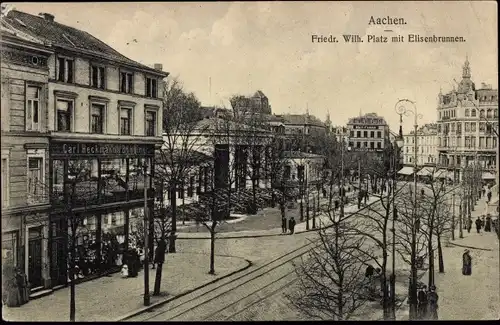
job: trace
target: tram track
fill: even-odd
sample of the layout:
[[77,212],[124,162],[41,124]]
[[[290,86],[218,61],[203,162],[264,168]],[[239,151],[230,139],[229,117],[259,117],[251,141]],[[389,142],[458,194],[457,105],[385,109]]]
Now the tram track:
[[[287,282],[286,279],[295,273],[292,262],[309,252],[311,248],[318,245],[319,239],[315,239],[256,268],[242,274],[237,274],[209,287],[210,289],[199,294],[198,290],[187,295],[166,305],[159,311],[155,312],[154,309],[145,314],[138,315],[128,320],[141,321],[168,320],[193,320],[192,316],[196,314],[196,320],[230,320],[261,301],[270,297],[279,292],[297,280],[297,277]],[[354,212],[350,212],[348,218],[355,216],[358,212],[380,203],[380,199]],[[266,283],[265,278],[270,279]],[[332,227],[329,225],[324,228]]]

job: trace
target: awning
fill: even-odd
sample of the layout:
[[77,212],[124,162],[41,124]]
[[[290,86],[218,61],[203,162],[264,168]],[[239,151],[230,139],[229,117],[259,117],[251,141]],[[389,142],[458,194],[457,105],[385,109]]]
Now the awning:
[[447,170],[441,169],[437,171],[436,171],[433,176],[435,178],[441,178],[443,179],[448,177],[448,175],[449,175]]
[[417,171],[417,176],[431,176],[433,173],[433,169],[428,167],[426,167],[422,168],[418,173]]
[[396,173],[399,173],[397,174],[408,175],[412,175],[413,173],[413,167],[406,166],[404,167]]
[[485,180],[493,180],[495,179],[495,175],[491,174],[493,173],[487,172],[483,172],[482,175],[482,179]]

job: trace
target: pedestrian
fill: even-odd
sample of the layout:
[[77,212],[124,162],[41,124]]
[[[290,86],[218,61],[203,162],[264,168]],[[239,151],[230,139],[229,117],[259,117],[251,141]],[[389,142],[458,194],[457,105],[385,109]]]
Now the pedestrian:
[[285,216],[282,216],[281,223],[282,221],[282,232],[284,235],[287,231],[287,220]]
[[481,228],[484,229],[485,225],[485,216],[483,215],[481,219]]
[[477,233],[480,233],[481,225],[482,223],[480,218],[479,215],[475,222],[477,231]]
[[368,191],[365,191],[364,194],[364,203],[366,206],[367,202],[367,201],[369,197]]
[[162,239],[160,239],[157,246],[154,254],[154,258],[153,263],[154,261],[153,267],[155,264],[159,266],[163,264],[165,260],[166,246],[167,248],[166,241]]
[[417,295],[418,299],[418,305],[417,314],[418,319],[419,319],[423,320],[427,318],[428,301],[427,296],[427,286],[424,285],[422,288],[420,288]]
[[429,291],[427,297],[429,309],[429,314],[431,320],[437,320],[438,318],[438,311],[437,313],[438,307],[438,301],[439,297],[436,291],[436,287],[434,285],[430,286]]
[[462,274],[465,275],[471,275],[472,265],[472,258],[471,258],[469,250],[466,249],[462,257],[463,263],[462,270]]
[[487,198],[487,203],[489,203],[491,199],[492,195],[492,193],[490,189],[488,187]]
[[473,223],[471,218],[469,217],[468,221],[468,225],[467,229],[468,233],[470,233],[472,226]]
[[291,234],[294,234],[294,228],[296,223],[294,217],[292,216],[289,221],[289,227]]
[[491,224],[492,222],[490,214],[488,214],[486,218],[486,220],[484,230],[486,232],[491,232]]
[[375,268],[374,270],[374,267],[372,265],[368,265],[365,271],[365,278],[369,279],[373,276]]

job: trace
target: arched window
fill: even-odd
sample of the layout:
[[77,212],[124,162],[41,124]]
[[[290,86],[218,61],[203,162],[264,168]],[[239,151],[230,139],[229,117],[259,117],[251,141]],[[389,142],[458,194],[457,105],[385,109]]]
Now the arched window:
[[471,111],[471,117],[476,117],[476,111],[477,110],[473,109]]
[[484,119],[485,115],[484,117],[485,113],[484,109],[483,109],[481,110],[480,111],[480,117],[483,117]]
[[465,117],[469,117],[470,116],[470,112],[469,109],[465,109]]
[[498,109],[494,109],[493,112],[493,116],[494,118],[498,118]]
[[487,111],[487,118],[492,118],[492,111],[493,110],[489,109]]

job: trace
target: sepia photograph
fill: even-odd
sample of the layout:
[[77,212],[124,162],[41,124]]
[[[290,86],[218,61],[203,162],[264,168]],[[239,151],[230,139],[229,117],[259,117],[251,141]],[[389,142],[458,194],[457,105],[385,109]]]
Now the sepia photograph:
[[2,2],[0,12],[2,319],[14,322],[303,321],[385,321],[492,320],[500,318],[500,275],[498,96],[498,4],[494,1],[341,1],[97,2]]

